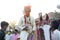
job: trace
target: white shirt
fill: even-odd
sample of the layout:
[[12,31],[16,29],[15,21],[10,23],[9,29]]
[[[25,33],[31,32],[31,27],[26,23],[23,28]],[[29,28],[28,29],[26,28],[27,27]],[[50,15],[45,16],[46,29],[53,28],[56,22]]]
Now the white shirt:
[[29,33],[25,31],[21,31],[20,36],[20,40],[27,40],[28,38]]
[[50,31],[50,25],[44,24],[46,25],[42,25],[44,26],[42,27],[44,31],[45,40],[50,40],[50,34],[49,29]]
[[11,40],[11,35],[6,34],[5,39],[6,40]]
[[[24,17],[24,16],[20,18],[22,19],[20,19],[17,27],[19,27],[15,29],[20,29],[21,30],[25,28],[24,24],[25,26],[24,21],[25,20]],[[36,26],[34,18],[30,16],[31,17],[26,17],[26,21],[29,21],[30,18],[30,21],[33,26],[34,27],[32,28],[29,27],[32,27],[32,26],[28,27],[33,30],[36,30]]]
[[60,40],[60,31],[56,29],[52,34],[52,40]]

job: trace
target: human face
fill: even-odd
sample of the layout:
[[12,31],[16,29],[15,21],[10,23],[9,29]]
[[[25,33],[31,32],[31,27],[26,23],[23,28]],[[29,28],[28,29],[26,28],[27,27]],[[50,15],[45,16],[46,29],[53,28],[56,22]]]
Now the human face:
[[31,9],[27,8],[25,8],[24,11],[24,15],[26,16],[30,16]]
[[5,32],[8,26],[6,24],[3,29]]

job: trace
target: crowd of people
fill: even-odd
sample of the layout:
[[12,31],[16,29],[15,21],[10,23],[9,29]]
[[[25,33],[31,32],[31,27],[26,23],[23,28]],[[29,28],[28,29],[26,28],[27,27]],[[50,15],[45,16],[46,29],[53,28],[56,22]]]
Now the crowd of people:
[[34,18],[30,16],[31,8],[30,4],[29,6],[25,6],[24,9],[23,13],[24,15],[24,16],[20,18],[22,19],[20,19],[17,27],[15,27],[14,31],[6,31],[8,32],[5,31],[9,24],[8,22],[2,21],[1,24],[0,36],[0,40],[60,40],[60,20],[52,20],[52,22],[49,18],[48,14],[45,15],[45,19],[43,19],[42,13],[39,13],[38,17],[39,16],[37,19],[34,19]]

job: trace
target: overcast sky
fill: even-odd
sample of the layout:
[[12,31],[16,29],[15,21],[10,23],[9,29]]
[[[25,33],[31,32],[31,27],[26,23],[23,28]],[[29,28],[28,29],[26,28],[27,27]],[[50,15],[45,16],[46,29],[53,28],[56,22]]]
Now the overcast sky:
[[60,0],[0,0],[0,22],[3,21],[8,21],[8,22],[12,21],[16,21],[18,23],[19,20],[22,15],[23,17],[23,7],[26,5],[31,5],[32,7],[31,16],[34,16],[32,17],[37,18],[38,17],[38,13],[41,12],[43,12],[43,16],[46,12],[48,12],[46,13],[51,12],[55,10],[56,10],[60,11],[55,7],[60,4]]

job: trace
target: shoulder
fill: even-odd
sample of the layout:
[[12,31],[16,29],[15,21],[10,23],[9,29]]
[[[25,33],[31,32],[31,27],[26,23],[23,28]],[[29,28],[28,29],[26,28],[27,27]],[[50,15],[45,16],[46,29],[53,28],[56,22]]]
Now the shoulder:
[[50,29],[51,26],[49,25],[43,25],[44,30],[46,28]]
[[35,21],[35,20],[31,15],[30,17],[31,21]]
[[55,35],[59,35],[60,32],[57,30],[55,30],[54,33]]
[[21,20],[25,17],[23,16],[19,18],[21,19],[19,20]]
[[35,19],[31,16],[30,17],[31,19]]
[[19,23],[23,21],[24,19],[23,15],[21,18],[20,16]]
[[49,28],[52,26],[48,25]]
[[46,24],[42,26],[46,27],[44,26],[49,27],[51,27],[51,26]]

